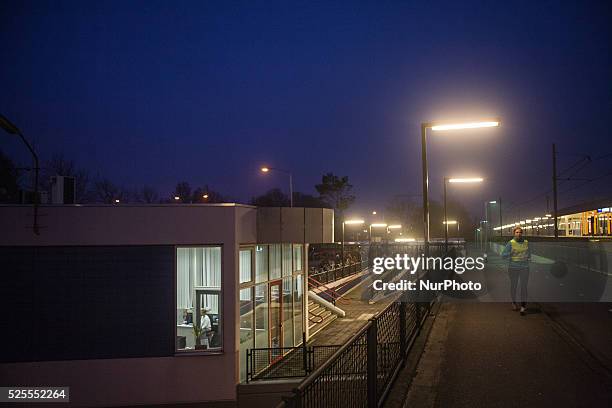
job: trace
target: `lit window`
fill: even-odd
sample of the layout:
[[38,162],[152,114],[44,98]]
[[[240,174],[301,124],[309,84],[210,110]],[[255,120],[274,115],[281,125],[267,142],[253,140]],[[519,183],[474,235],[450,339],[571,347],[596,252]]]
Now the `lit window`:
[[221,268],[222,262],[221,247],[194,247],[190,248],[177,248],[176,267],[177,272],[176,323],[176,349],[180,351],[203,350],[221,350],[222,346],[221,275]]

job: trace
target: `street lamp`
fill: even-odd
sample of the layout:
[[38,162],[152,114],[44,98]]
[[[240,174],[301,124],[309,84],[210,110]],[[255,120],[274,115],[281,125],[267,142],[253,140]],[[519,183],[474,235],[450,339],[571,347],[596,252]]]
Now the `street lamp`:
[[479,183],[483,181],[483,178],[479,177],[465,178],[450,178],[444,177],[444,189],[443,187],[444,195],[444,223],[445,245],[445,252],[449,251],[448,250],[448,225],[449,223],[447,219],[447,183]]
[[428,189],[428,172],[427,161],[426,138],[427,129],[431,129],[433,131],[442,131],[466,129],[471,129],[491,127],[498,127],[500,123],[499,119],[490,120],[458,123],[438,123],[426,122],[421,124],[422,159],[422,169],[423,209],[424,231],[425,255],[428,256],[429,252],[429,212]]
[[345,232],[345,225],[362,225],[366,222],[365,221],[361,219],[352,219],[348,220],[344,220],[342,223],[341,252],[341,257],[342,267],[344,267],[344,254]]
[[38,207],[39,203],[38,190],[39,168],[39,160],[37,155],[31,146],[25,138],[19,129],[7,118],[0,114],[0,125],[7,133],[11,134],[18,135],[26,146],[32,155],[34,159],[35,164],[34,193],[34,212],[33,231],[36,235],[40,234],[38,223]]
[[[484,233],[484,252],[485,258],[488,248],[489,233],[492,229],[492,224],[489,220],[489,206],[492,205],[498,204],[498,201],[494,200],[484,202],[485,216],[485,224],[486,222]],[[501,226],[501,199],[500,197],[499,202],[500,228]],[[500,229],[500,235],[501,233],[501,227]]]
[[274,171],[282,172],[283,173],[288,174],[289,178],[289,183],[290,203],[290,207],[293,207],[293,189],[292,174],[290,171],[278,168],[267,167],[265,166],[260,169],[262,173],[267,173],[273,170]]

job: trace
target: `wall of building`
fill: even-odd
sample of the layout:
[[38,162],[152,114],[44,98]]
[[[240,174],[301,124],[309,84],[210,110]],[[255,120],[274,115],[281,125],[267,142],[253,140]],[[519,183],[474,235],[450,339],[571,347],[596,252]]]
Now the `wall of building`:
[[[237,313],[238,241],[255,239],[255,209],[251,207],[178,205],[174,206],[97,206],[89,207],[55,206],[41,207],[41,236],[34,236],[30,228],[32,207],[0,207],[0,231],[11,231],[0,235],[2,314],[3,349],[0,376],[5,384],[71,386],[71,405],[88,406],[144,405],[235,400],[238,371],[238,348],[235,325]],[[223,246],[223,332],[224,350],[217,354],[174,354],[175,300],[174,246],[215,244]]]
[[[77,246],[92,245],[162,245],[170,243],[177,245],[202,244],[213,244],[222,241],[233,241],[236,233],[235,219],[237,209],[242,207],[241,218],[254,218],[256,211],[254,207],[233,205],[190,205],[151,205],[43,206],[39,209],[41,232],[38,237],[32,233],[32,206],[0,206],[0,231],[11,231],[0,235],[0,246],[34,245],[38,246],[53,245]],[[249,235],[253,234],[254,226],[251,226]]]
[[257,208],[257,235],[259,243],[291,242],[296,243],[324,243],[333,242],[334,219],[333,210],[321,208],[297,208],[277,207]]

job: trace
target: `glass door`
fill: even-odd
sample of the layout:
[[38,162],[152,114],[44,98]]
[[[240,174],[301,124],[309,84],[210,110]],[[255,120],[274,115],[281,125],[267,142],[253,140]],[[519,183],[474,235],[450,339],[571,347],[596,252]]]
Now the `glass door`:
[[271,353],[271,363],[281,357],[283,353],[278,349],[283,346],[282,339],[282,280],[270,282],[269,311],[270,315],[269,320],[270,346],[273,349]]

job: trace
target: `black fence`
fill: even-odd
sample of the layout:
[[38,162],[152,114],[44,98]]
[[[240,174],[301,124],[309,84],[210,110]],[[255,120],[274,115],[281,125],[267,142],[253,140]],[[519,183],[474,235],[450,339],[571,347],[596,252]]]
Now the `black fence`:
[[409,351],[431,309],[434,297],[424,302],[412,302],[407,293],[398,301],[392,303],[367,323],[365,327],[342,346],[338,348],[330,358],[311,373],[277,408],[356,407],[374,408],[383,402],[397,373],[407,357]]
[[269,348],[247,349],[246,370],[246,381],[270,379],[305,377],[331,357],[340,347],[339,345],[331,345],[305,346],[301,346],[282,348]]

